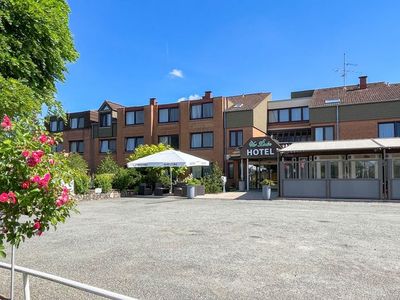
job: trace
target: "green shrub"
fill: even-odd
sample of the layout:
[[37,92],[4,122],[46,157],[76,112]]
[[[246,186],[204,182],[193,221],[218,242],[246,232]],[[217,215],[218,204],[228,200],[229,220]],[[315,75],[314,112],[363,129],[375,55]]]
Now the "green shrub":
[[119,170],[120,168],[116,162],[110,154],[107,154],[102,160],[99,165],[96,171],[96,174],[116,174]]
[[74,190],[76,194],[87,194],[89,190],[90,184],[90,178],[87,174],[83,173],[76,173],[74,176]]
[[98,174],[95,176],[94,183],[95,187],[97,188],[101,188],[103,193],[106,193],[112,190],[112,185],[114,174]]
[[113,178],[113,180],[112,184],[113,188],[121,191],[124,190],[131,189],[135,188],[133,187],[138,184],[140,180],[140,174],[134,169],[128,169],[120,168]]
[[219,193],[223,190],[221,178],[222,174],[221,170],[217,164],[216,164],[212,166],[210,174],[202,178],[202,182],[205,187],[206,194],[207,193]]
[[83,173],[87,173],[89,168],[87,163],[85,159],[83,158],[81,154],[75,153],[69,153],[68,157],[67,158],[68,165],[72,170]]

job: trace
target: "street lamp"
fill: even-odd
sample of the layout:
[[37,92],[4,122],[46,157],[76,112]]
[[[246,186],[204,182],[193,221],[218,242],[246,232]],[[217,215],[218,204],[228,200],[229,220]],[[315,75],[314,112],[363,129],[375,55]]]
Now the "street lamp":
[[325,104],[332,105],[336,105],[336,139],[339,140],[339,105],[341,102],[341,100],[339,99],[327,99],[326,101],[325,99]]

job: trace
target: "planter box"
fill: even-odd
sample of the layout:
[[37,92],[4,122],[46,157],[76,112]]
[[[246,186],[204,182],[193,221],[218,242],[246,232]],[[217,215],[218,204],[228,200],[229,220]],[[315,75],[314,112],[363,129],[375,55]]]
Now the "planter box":
[[[204,195],[205,195],[205,186],[203,185],[195,185],[195,196]],[[187,197],[188,196],[187,185],[183,185],[182,188],[182,195],[183,197]]]

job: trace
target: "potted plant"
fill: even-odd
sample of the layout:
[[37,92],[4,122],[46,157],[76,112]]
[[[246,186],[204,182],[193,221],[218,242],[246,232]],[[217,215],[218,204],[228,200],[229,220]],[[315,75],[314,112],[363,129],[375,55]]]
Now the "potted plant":
[[262,196],[264,200],[271,200],[271,187],[274,186],[275,186],[275,182],[273,180],[269,179],[265,179],[261,182],[262,188]]

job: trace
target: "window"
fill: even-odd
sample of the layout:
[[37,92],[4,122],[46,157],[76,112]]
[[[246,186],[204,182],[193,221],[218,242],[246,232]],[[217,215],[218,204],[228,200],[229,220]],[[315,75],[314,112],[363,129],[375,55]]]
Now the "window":
[[191,148],[212,148],[213,146],[213,133],[211,132],[207,132],[203,133],[193,133],[191,136]]
[[167,135],[165,136],[159,136],[159,143],[172,146],[175,149],[179,149],[179,135]]
[[58,143],[57,145],[52,146],[52,151],[55,152],[62,152],[63,148],[63,144],[62,143]]
[[229,179],[233,179],[234,177],[234,163],[230,162],[229,164],[228,162],[228,177]]
[[229,143],[230,147],[238,147],[243,145],[243,131],[241,130],[237,130],[239,131],[230,131],[230,141]]
[[136,111],[132,111],[126,112],[125,117],[125,124],[128,125],[143,124],[144,122],[144,112],[143,110],[140,110]]
[[279,122],[278,110],[271,110],[269,111],[268,122],[270,123],[274,123]]
[[159,115],[158,117],[159,123],[176,122],[180,121],[179,120],[179,108],[166,108],[164,109],[159,109]]
[[291,109],[291,121],[301,121],[302,119],[302,108],[295,108]]
[[50,122],[50,131],[52,132],[56,132],[63,131],[64,127],[64,124],[62,120],[55,120]]
[[293,121],[293,122],[304,121],[308,121],[309,119],[309,108],[307,107],[294,107],[296,108],[292,108],[271,110],[268,111],[268,123],[286,122]]
[[398,179],[400,179],[400,159],[397,159],[393,160],[393,178]]
[[333,126],[328,126],[330,127],[316,127],[314,133],[315,131],[315,141],[321,141],[330,140],[334,140]]
[[112,119],[111,113],[104,113],[100,114],[100,127],[111,127]]
[[70,119],[70,128],[73,129],[84,128],[84,117],[75,117]]
[[353,175],[352,178],[377,178],[378,174],[377,175],[378,166],[378,162],[376,161],[370,161],[358,160],[360,161],[355,161],[353,165],[351,166],[355,168],[355,172],[352,172]]
[[125,143],[125,151],[128,152],[133,152],[137,146],[144,144],[144,138],[142,137],[128,137],[130,138],[126,138]]
[[282,143],[288,143],[304,141],[310,141],[311,139],[311,129],[299,129],[295,130],[279,131],[275,132],[273,131],[268,133],[270,136]]
[[289,120],[289,109],[283,109],[279,110],[279,122],[288,122]]
[[212,118],[213,116],[213,103],[203,103],[205,104],[200,104],[192,105],[191,108],[191,119],[197,119]]
[[100,143],[100,153],[116,152],[116,141],[114,140],[101,140]]
[[210,166],[206,166],[200,167],[202,166],[196,166],[191,168],[192,170],[192,174],[193,178],[201,178],[203,177],[211,174],[211,167],[212,169],[211,162]]
[[70,152],[77,153],[83,153],[84,151],[84,142],[82,141],[71,141],[70,144]]
[[396,137],[400,137],[400,122],[393,122],[389,123],[382,123],[378,124],[379,137],[381,138]]
[[309,120],[309,108],[307,107],[303,107],[302,110],[302,120],[307,121]]

